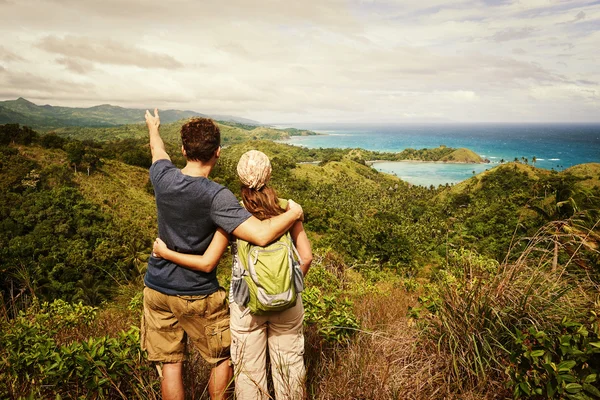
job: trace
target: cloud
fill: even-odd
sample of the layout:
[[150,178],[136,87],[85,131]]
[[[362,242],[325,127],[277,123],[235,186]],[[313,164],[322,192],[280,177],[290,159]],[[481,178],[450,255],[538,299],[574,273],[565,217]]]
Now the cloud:
[[581,11],[574,17],[576,18],[572,21],[574,22],[579,21],[586,18],[586,13],[582,11]]
[[9,99],[13,99],[20,97],[36,100],[47,98],[52,100],[50,102],[55,104],[62,99],[70,99],[84,97],[84,96],[93,97],[97,96],[94,85],[89,83],[60,79],[48,78],[27,72],[11,70],[0,73],[0,98]]
[[0,59],[6,62],[12,62],[25,61],[25,59],[17,54],[9,50],[2,46],[0,46]]
[[581,11],[577,13],[574,18],[570,20],[557,23],[557,25],[573,24],[584,20],[587,16],[587,14],[583,11]]
[[[299,116],[297,120],[391,120],[401,115],[427,115],[458,120],[544,120],[546,107],[555,111],[581,98],[570,96],[571,90],[558,90],[549,102],[540,94],[532,103],[529,87],[551,87],[571,84],[597,88],[577,81],[600,82],[596,53],[600,32],[591,25],[600,21],[600,4],[586,0],[472,0],[413,2],[406,0],[309,0],[298,2],[233,0],[229,1],[155,0],[106,0],[101,2],[82,0],[21,0],[2,7],[0,59],[0,97],[8,94],[72,106],[108,103],[125,106],[190,109],[207,113],[235,114],[267,122]],[[597,119],[597,110],[584,106],[582,110]],[[568,60],[568,66],[557,64]]]
[[57,63],[63,65],[68,70],[75,73],[80,74],[85,74],[90,72],[94,70],[94,67],[92,63],[83,60],[79,60],[67,57],[63,57],[56,60]]
[[38,43],[38,47],[49,52],[63,55],[70,58],[78,58],[84,60],[106,64],[133,66],[144,68],[156,68],[173,69],[182,68],[183,64],[170,55],[152,52],[108,39],[98,39],[72,36],[66,36],[62,38],[55,36],[48,36]]
[[501,31],[496,32],[495,34],[490,37],[490,39],[496,42],[503,42],[522,39],[527,38],[532,36],[536,29],[532,27],[524,27],[519,29],[511,28],[505,29]]
[[599,83],[594,81],[586,80],[577,80],[577,83],[584,85],[591,85],[595,86],[599,85]]

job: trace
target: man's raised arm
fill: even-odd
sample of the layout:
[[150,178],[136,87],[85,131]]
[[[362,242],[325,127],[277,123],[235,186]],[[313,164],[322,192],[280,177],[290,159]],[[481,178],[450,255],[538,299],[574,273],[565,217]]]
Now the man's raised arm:
[[254,244],[261,246],[265,246],[278,238],[287,232],[297,220],[303,220],[303,211],[301,206],[292,200],[288,200],[288,208],[286,212],[280,215],[264,220],[260,220],[253,216],[248,219],[237,227],[232,233],[239,238]]
[[154,111],[154,116],[146,109],[145,117],[146,123],[149,130],[149,135],[150,145],[152,157],[152,163],[158,160],[162,159],[166,159],[170,160],[170,158],[166,151],[164,143],[160,136],[159,131],[160,121],[157,107]]

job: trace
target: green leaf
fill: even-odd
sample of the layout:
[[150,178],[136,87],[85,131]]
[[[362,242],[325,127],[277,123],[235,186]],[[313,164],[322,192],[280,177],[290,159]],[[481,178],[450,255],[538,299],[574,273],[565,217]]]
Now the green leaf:
[[555,371],[555,365],[552,363],[545,363],[541,366],[546,370],[546,372],[552,376]]
[[531,395],[531,392],[528,384],[526,383],[528,382],[522,382],[518,384],[520,388],[525,394],[530,395]]
[[600,342],[590,342],[589,344],[594,347],[599,348],[600,348]]
[[590,383],[595,382],[597,378],[597,374],[589,374],[591,375],[587,375],[584,380],[585,383]]
[[561,362],[558,366],[558,371],[561,372],[567,372],[569,371],[577,364],[576,361],[568,360],[570,361],[565,361]]
[[600,397],[600,390],[595,386],[588,383],[584,383],[583,385],[583,389],[587,392],[598,397]]
[[580,384],[576,383],[570,383],[565,386],[565,390],[570,393],[574,394],[580,392],[583,388],[584,387]]
[[570,335],[564,335],[560,337],[560,343],[562,346],[566,346],[570,345],[570,340],[571,342],[572,336]]
[[535,350],[531,352],[531,356],[534,357],[540,357],[544,355],[545,351],[546,350]]

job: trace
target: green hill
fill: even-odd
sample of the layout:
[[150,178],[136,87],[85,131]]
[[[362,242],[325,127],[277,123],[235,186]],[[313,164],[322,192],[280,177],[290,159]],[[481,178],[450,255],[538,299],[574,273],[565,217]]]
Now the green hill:
[[450,154],[446,155],[438,160],[444,162],[467,163],[481,163],[484,161],[481,157],[471,150],[466,148],[460,148],[451,152]]
[[[114,126],[143,123],[145,110],[119,107],[107,104],[84,108],[63,107],[47,105],[39,106],[23,98],[0,102],[0,124],[11,123],[17,123],[36,128],[51,128],[79,126],[84,127]],[[161,110],[160,114],[162,123],[168,123],[196,116],[208,116],[194,111],[168,110]],[[253,124],[258,125],[258,123],[247,119],[221,115],[216,119],[236,121],[246,124]]]
[[[63,127],[43,130],[53,132],[63,137],[80,140],[107,141],[131,139],[136,139],[147,140],[147,128],[145,124],[125,124],[125,125],[105,127],[83,127],[79,126]],[[281,140],[289,137],[290,133],[285,130],[280,130],[272,128],[259,126],[243,126],[237,123],[232,123],[224,121],[218,121],[221,133],[222,145],[228,145],[250,140]],[[177,120],[179,121],[161,123],[161,135],[166,142],[176,143],[180,143],[180,129],[186,120]]]
[[565,173],[569,173],[575,176],[582,178],[581,185],[592,188],[593,187],[600,187],[600,163],[587,163],[574,166],[569,168],[564,171]]

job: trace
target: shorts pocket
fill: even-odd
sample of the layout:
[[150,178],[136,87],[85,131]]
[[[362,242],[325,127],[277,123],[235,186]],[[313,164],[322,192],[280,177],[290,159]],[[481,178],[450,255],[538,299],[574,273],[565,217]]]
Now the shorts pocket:
[[231,343],[230,320],[228,317],[206,326],[205,328],[205,332],[207,339],[207,345],[211,356],[217,358],[229,355],[229,351]]

